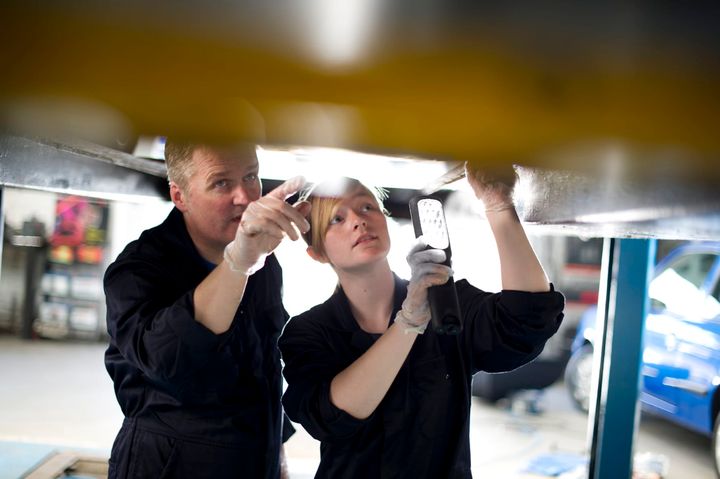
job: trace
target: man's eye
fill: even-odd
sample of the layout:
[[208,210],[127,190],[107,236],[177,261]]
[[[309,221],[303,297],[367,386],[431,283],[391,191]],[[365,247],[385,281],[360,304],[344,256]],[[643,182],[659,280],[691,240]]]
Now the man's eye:
[[219,180],[214,183],[214,187],[219,188],[224,188],[228,186],[229,184],[228,180]]
[[244,177],[244,181],[247,182],[253,182],[257,180],[258,179],[258,175],[256,174],[249,174]]

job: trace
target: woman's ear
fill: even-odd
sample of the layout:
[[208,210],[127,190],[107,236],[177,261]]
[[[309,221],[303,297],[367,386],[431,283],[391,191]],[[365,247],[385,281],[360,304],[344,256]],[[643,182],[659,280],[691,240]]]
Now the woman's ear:
[[312,259],[321,263],[329,263],[327,257],[323,254],[318,253],[312,246],[308,246],[306,250],[308,254]]

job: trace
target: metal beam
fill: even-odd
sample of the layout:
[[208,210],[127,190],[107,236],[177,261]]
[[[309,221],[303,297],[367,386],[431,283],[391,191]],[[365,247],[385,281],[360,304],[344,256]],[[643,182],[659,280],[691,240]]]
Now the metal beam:
[[60,142],[7,135],[0,135],[0,185],[69,193],[109,199],[128,198],[165,198],[167,189],[164,163],[151,160],[143,160],[121,152],[91,144]]
[[[620,159],[615,168],[609,170],[600,168],[587,172],[529,167],[518,167],[519,185],[515,193],[522,220],[550,231],[592,237],[680,239],[720,239],[720,190],[714,177],[699,177],[682,168],[682,160],[679,155],[671,163],[675,171],[668,167],[660,171],[649,169],[643,177],[640,173],[631,171],[632,162]],[[593,156],[601,156],[612,153],[609,149],[597,149]],[[626,156],[634,156],[638,152],[626,151]]]
[[647,290],[656,251],[656,241],[635,239],[607,239],[605,245],[600,301],[598,307],[598,329],[601,333],[601,340],[596,350],[594,372],[596,392],[595,402],[591,403],[589,428],[590,446],[589,477],[595,479],[632,477],[633,446],[639,415],[638,396],[642,355],[642,341],[645,318],[648,307]]
[[[667,164],[660,172],[652,170],[643,175],[632,169],[633,162],[623,163],[623,159],[638,156],[641,152],[607,146],[575,151],[583,163],[603,165],[590,159],[615,155],[620,163],[610,170],[600,167],[582,171],[520,166],[515,167],[519,178],[515,196],[521,219],[540,233],[544,231],[590,237],[647,237],[667,239],[720,239],[720,192],[712,175],[705,178],[681,169],[682,162],[682,158],[656,152],[656,160],[664,159]],[[5,135],[0,137],[0,185],[74,193],[111,199],[128,196],[137,199],[145,197],[166,198],[165,166],[162,161],[138,158],[123,152],[77,140],[64,142]],[[397,217],[407,215],[406,203],[413,194],[412,190],[390,189],[389,205]]]
[[0,185],[0,281],[2,278],[2,259],[4,240],[4,226],[5,222],[4,209],[4,204],[3,197],[4,189],[1,183]]

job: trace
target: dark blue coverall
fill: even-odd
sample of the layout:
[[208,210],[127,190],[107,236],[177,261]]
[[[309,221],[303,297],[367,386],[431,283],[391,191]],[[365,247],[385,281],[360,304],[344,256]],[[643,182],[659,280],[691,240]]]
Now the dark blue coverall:
[[[288,416],[303,425],[310,434],[321,442],[321,462],[315,478],[435,479],[470,478],[469,424],[472,375],[481,370],[492,372],[511,370],[529,362],[541,352],[545,343],[558,329],[563,318],[564,297],[556,291],[533,293],[506,290],[493,294],[482,291],[463,280],[456,283],[464,323],[461,335],[437,335],[430,327],[418,337],[392,385],[376,410],[366,419],[357,419],[335,406],[330,399],[330,384],[333,378],[365,353],[381,335],[364,332],[353,317],[347,298],[341,289],[325,302],[290,320],[278,342],[285,365],[283,373],[288,384],[283,400]],[[407,294],[407,281],[395,277],[393,319]]]
[[249,278],[243,299],[229,330],[217,336],[194,319],[193,291],[214,267],[200,256],[190,238],[181,213],[174,208],[163,223],[142,233],[139,239],[129,244],[107,271],[104,282],[107,305],[107,325],[111,340],[104,359],[125,419],[113,445],[110,461],[110,478],[213,478],[251,478],[276,479],[279,475],[279,452],[282,442],[292,434],[292,426],[282,412],[280,358],[276,345],[279,334],[288,317],[281,301],[282,276],[280,266],[274,256],[268,256],[264,267]]

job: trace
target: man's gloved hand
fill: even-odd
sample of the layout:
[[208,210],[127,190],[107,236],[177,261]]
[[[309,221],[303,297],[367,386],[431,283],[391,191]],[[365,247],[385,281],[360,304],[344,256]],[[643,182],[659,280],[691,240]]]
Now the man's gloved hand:
[[307,202],[301,202],[291,206],[284,200],[293,195],[305,185],[304,177],[299,176],[288,180],[278,187],[259,199],[250,203],[244,212],[234,240],[225,247],[224,258],[232,271],[241,272],[247,275],[251,275],[263,266],[266,256],[272,253],[286,235],[296,241],[299,237],[296,227],[304,232],[309,230],[310,226],[305,217],[309,212],[311,205]]
[[408,293],[395,320],[404,326],[406,332],[414,332],[422,334],[431,318],[431,314],[428,301],[427,289],[432,286],[445,284],[453,273],[451,268],[441,263],[446,259],[444,250],[435,249],[426,249],[427,245],[421,235],[406,258],[411,269],[411,277],[408,287]]

